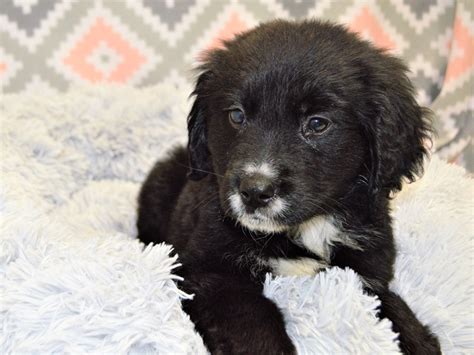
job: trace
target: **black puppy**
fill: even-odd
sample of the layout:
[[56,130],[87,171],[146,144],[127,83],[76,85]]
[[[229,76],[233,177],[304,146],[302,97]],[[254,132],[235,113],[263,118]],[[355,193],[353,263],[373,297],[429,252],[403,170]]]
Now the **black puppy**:
[[389,289],[396,254],[389,212],[389,195],[401,188],[403,179],[413,180],[420,171],[426,151],[423,145],[429,134],[428,112],[415,102],[412,85],[406,75],[407,69],[400,60],[386,54],[339,26],[313,21],[298,23],[275,21],[258,27],[225,43],[225,48],[211,51],[201,69],[194,94],[196,98],[188,119],[189,136],[188,153],[182,148],[175,150],[168,160],[157,163],[142,188],[139,199],[138,237],[145,243],[167,242],[173,245],[183,266],[179,271],[184,280],[179,286],[196,297],[183,305],[212,353],[273,354],[294,353],[295,349],[285,330],[282,314],[274,303],[262,295],[262,281],[266,272],[284,275],[314,274],[328,266],[351,267],[361,276],[367,292],[378,296],[381,301],[379,316],[389,318],[399,335],[401,351],[412,354],[440,354],[439,343],[427,327],[421,324],[403,300]]

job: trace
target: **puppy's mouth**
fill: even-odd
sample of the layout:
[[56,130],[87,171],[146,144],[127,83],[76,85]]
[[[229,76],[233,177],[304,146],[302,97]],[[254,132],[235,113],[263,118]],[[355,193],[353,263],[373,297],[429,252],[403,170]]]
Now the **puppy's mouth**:
[[281,218],[282,218],[286,208],[286,202],[280,198],[275,198],[266,207],[250,208],[245,205],[238,193],[233,193],[228,199],[229,201],[233,217],[243,226],[252,231],[256,231],[266,233],[280,233],[288,230],[288,226],[280,222]]

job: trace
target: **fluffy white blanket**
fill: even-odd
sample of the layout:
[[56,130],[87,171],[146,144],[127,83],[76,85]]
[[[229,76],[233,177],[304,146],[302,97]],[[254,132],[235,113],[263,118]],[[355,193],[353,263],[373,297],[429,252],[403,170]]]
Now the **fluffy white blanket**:
[[[0,353],[127,353],[198,354],[207,353],[203,343],[186,314],[181,310],[180,301],[188,296],[176,288],[172,272],[177,260],[169,257],[170,246],[160,245],[144,248],[135,238],[135,218],[136,196],[141,182],[155,160],[171,146],[185,141],[186,94],[190,91],[169,85],[141,90],[115,87],[79,88],[66,94],[5,95],[1,102],[0,219]],[[427,323],[439,337],[444,353],[468,353],[473,351],[473,279],[472,275],[473,237],[473,184],[462,169],[433,158],[423,179],[406,187],[394,201],[393,209],[398,253],[393,289],[402,295],[423,322]],[[385,354],[398,353],[396,334],[392,332],[389,321],[376,319],[378,300],[363,293],[358,276],[350,270],[332,269],[313,277],[287,278],[266,278],[265,294],[280,306],[286,318],[288,331],[301,354],[368,353]]]

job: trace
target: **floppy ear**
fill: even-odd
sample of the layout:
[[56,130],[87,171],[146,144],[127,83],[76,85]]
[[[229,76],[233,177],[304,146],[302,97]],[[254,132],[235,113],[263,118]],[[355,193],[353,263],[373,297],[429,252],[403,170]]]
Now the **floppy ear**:
[[373,98],[375,103],[375,118],[371,123],[369,129],[369,138],[371,161],[371,173],[369,184],[372,193],[384,192],[387,196],[392,192],[400,190],[404,177],[412,182],[423,170],[423,158],[428,154],[426,145],[430,140],[431,126],[430,111],[418,105],[414,96],[414,89],[406,74],[407,68],[398,59],[391,57],[386,57],[384,72],[380,78],[379,86]]
[[197,82],[196,87],[192,94],[192,95],[196,97],[188,117],[188,152],[190,169],[188,173],[188,178],[192,180],[199,180],[205,177],[211,168],[210,155],[207,144],[207,124],[205,115],[206,109],[203,98],[203,92],[202,92],[205,81],[209,78],[210,74],[207,70],[199,76]]

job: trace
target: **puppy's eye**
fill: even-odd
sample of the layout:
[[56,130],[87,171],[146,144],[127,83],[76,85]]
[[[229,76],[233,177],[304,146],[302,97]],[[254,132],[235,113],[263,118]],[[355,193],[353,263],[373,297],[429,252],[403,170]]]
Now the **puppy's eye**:
[[322,133],[328,129],[331,124],[330,120],[324,117],[318,116],[314,116],[310,118],[310,119],[307,126],[310,132],[319,134]]
[[239,126],[243,124],[245,120],[245,116],[243,112],[241,110],[237,109],[232,109],[234,110],[229,111],[229,119],[232,125],[237,126]]

